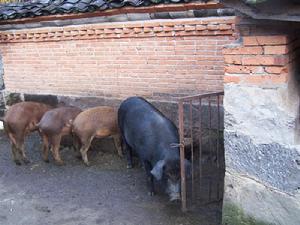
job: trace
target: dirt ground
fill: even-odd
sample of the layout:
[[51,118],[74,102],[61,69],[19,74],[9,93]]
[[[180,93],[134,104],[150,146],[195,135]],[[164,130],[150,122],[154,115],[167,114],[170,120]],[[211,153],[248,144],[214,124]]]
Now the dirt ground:
[[[50,163],[46,163],[41,160],[41,144],[40,139],[35,133],[26,139],[26,151],[31,163],[27,165],[17,166],[11,161],[10,146],[6,136],[0,131],[0,225],[97,225],[191,225],[217,225],[216,219],[217,209],[212,206],[205,206],[196,213],[181,213],[179,204],[168,202],[167,195],[160,193],[153,197],[147,195],[145,176],[143,168],[126,169],[125,159],[120,159],[114,152],[95,150],[90,152],[89,158],[92,166],[87,168],[80,160],[76,159],[73,150],[65,148],[60,152],[67,165],[59,167],[55,165],[50,157]],[[104,141],[112,146],[111,140]]]

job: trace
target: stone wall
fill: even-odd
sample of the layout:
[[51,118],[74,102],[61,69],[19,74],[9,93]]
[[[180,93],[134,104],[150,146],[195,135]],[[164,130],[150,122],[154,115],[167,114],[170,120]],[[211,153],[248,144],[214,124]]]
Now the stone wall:
[[272,35],[256,36],[252,35],[243,37],[234,44],[227,46],[223,52],[225,56],[225,96],[224,100],[225,118],[225,131],[224,135],[226,171],[225,180],[225,193],[223,207],[223,223],[228,225],[241,224],[274,224],[295,225],[300,224],[300,169],[299,165],[300,155],[300,147],[298,139],[299,109],[299,85],[296,80],[297,76],[295,65],[299,62],[297,58],[298,44],[298,39],[293,36],[285,35]]
[[3,92],[4,87],[3,72],[3,67],[2,58],[0,54],[0,118],[4,116],[5,104]]

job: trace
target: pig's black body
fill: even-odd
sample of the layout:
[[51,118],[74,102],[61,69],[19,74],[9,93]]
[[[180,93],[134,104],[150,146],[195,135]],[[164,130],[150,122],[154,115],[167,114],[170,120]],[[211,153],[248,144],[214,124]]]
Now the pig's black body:
[[180,161],[179,148],[173,145],[179,143],[178,131],[175,125],[152,105],[144,99],[139,97],[130,97],[123,102],[120,107],[118,113],[118,123],[125,143],[125,147],[128,163],[128,168],[132,167],[131,151],[135,152],[144,165],[148,179],[148,184],[150,189],[150,193],[154,194],[153,183],[153,175],[158,181],[164,176],[171,182],[175,183],[178,187],[176,200],[178,199],[179,193],[180,170],[179,161]]

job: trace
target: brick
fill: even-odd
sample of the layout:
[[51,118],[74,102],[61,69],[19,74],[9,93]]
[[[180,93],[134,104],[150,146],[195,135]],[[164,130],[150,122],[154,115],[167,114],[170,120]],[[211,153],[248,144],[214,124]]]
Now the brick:
[[243,83],[245,83],[257,85],[271,85],[278,84],[287,83],[288,79],[288,76],[286,75],[273,75],[259,76],[255,76],[251,75],[243,78]]
[[265,72],[264,67],[260,66],[247,66],[231,65],[229,65],[224,68],[225,73],[234,74],[264,74]]
[[150,32],[152,32],[152,27],[144,27],[144,31],[145,33]]
[[224,57],[225,63],[232,64],[242,64],[242,58],[241,56],[233,55],[225,55]]
[[105,34],[109,34],[114,33],[114,30],[112,29],[105,28],[104,31]]
[[282,45],[280,46],[264,46],[264,54],[272,54],[276,55],[287,54],[289,52],[288,47],[287,45]]
[[270,35],[271,36],[257,36],[258,42],[261,45],[281,45],[288,44],[289,41],[288,36],[284,35],[278,35],[274,36]]
[[219,25],[209,24],[207,26],[208,31],[209,30],[218,30],[219,29]]
[[247,36],[243,37],[243,43],[245,46],[262,45],[283,45],[288,44],[289,40],[288,36],[284,35],[270,35],[268,36]]
[[245,56],[244,58],[243,56],[242,63],[244,65],[274,65],[272,66],[281,65],[286,65],[288,61],[288,58],[284,56]]
[[288,73],[288,68],[286,67],[278,66],[280,67],[276,66],[268,66],[270,67],[265,67],[265,70],[267,73],[274,74]]
[[157,27],[154,27],[153,30],[155,32],[162,32],[163,31],[163,27],[159,27],[161,26]]
[[243,45],[246,46],[254,46],[259,45],[258,42],[258,41],[256,36],[244,36],[243,39]]
[[219,27],[220,30],[228,30],[232,29],[232,26],[227,24],[220,24]]
[[240,83],[241,80],[239,76],[231,76],[225,75],[224,78],[224,83]]
[[164,26],[163,29],[165,31],[173,31],[174,29],[174,27],[172,26]]
[[249,47],[239,46],[241,47],[229,48],[224,48],[223,50],[223,54],[227,54],[240,55],[259,55],[263,53],[263,48],[260,46]]
[[195,26],[189,25],[185,25],[184,27],[185,31],[194,31],[196,29]]
[[135,33],[139,33],[143,31],[143,28],[138,28],[136,27],[133,29]]
[[207,26],[203,25],[196,25],[196,30],[198,31],[202,31],[207,29]]
[[174,28],[175,31],[183,31],[185,29],[183,25],[175,25]]

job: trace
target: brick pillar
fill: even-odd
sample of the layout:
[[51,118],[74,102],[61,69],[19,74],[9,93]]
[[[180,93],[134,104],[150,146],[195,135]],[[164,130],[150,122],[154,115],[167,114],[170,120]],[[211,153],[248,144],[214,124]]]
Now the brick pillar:
[[247,36],[240,39],[237,43],[226,46],[223,51],[225,62],[224,91],[225,130],[224,134],[226,171],[225,180],[225,190],[223,208],[223,224],[231,225],[244,224],[278,224],[293,225],[300,224],[299,185],[300,176],[299,165],[300,147],[295,138],[299,104],[299,86],[294,80],[293,62],[295,59],[296,43],[295,39],[285,35],[267,36]]
[[[2,58],[0,54],[0,118],[4,116],[5,104],[3,92],[4,88],[3,72],[3,67]],[[1,125],[0,128],[1,130]]]
[[224,83],[238,83],[252,85],[274,87],[274,85],[282,84],[288,82],[289,48],[289,44],[291,43],[291,39],[283,35],[281,36],[254,36],[244,37],[242,44],[231,45],[224,49],[223,52],[225,59],[225,70]]

